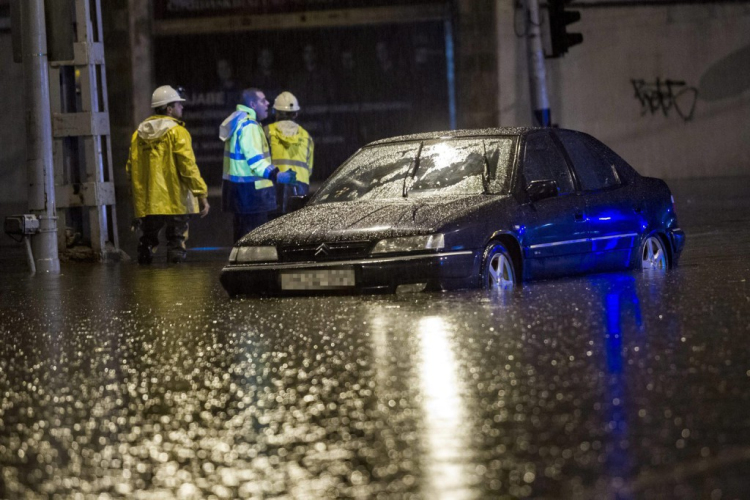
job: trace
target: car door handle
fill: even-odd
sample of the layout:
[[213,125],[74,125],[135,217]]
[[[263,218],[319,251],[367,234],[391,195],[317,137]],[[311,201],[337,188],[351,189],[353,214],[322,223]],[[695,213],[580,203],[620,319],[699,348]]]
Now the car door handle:
[[585,219],[584,214],[581,212],[576,212],[574,215],[575,221],[578,222],[583,222]]

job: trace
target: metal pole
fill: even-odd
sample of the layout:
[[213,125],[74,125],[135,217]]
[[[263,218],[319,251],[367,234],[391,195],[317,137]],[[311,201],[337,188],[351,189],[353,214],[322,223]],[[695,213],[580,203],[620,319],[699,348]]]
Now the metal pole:
[[532,109],[535,125],[546,127],[551,125],[550,110],[546,85],[546,75],[544,55],[541,36],[541,29],[538,0],[526,0],[526,21],[527,44],[528,65],[531,99]]
[[24,236],[24,242],[27,255],[27,258],[30,270],[32,274],[36,274],[36,267],[32,250],[29,236]]
[[447,75],[449,106],[449,125],[451,130],[457,129],[457,111],[455,85],[455,58],[453,32],[451,19],[444,20],[445,40],[446,68]]
[[30,238],[36,262],[36,269],[41,272],[60,273],[57,237],[57,222],[52,151],[52,130],[49,91],[49,83],[44,5],[43,0],[26,0],[21,3],[21,13],[23,60],[25,86],[27,141],[26,142],[29,210],[39,218],[40,224],[39,232]]

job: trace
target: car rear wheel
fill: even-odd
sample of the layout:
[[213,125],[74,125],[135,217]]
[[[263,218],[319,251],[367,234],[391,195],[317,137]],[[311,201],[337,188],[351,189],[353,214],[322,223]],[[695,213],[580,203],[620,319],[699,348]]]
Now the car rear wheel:
[[641,268],[645,270],[666,270],[668,267],[667,253],[664,245],[661,239],[658,236],[654,235],[646,238],[641,249]]
[[489,290],[508,289],[513,288],[516,283],[516,273],[512,258],[505,246],[500,243],[493,243],[487,248],[483,278],[484,288]]

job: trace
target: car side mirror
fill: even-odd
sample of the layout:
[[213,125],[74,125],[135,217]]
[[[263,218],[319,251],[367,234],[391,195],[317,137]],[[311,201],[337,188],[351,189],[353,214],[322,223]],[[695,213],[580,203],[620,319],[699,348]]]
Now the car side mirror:
[[287,212],[290,212],[298,210],[304,207],[307,203],[311,197],[310,195],[305,195],[303,196],[292,196],[288,198],[287,203]]
[[544,199],[557,196],[559,191],[556,180],[537,180],[530,182],[526,188],[527,193],[532,202],[535,202]]

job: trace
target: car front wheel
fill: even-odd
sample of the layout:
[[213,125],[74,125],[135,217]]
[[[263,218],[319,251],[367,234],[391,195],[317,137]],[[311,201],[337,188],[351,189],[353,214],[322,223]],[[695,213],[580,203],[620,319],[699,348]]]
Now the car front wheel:
[[661,239],[658,236],[654,235],[646,238],[641,249],[641,268],[651,270],[666,270],[668,267],[668,261],[665,247]]
[[512,258],[505,246],[500,243],[493,243],[488,248],[486,252],[485,265],[483,275],[483,280],[484,288],[489,290],[508,289],[515,287],[516,282],[516,273]]

